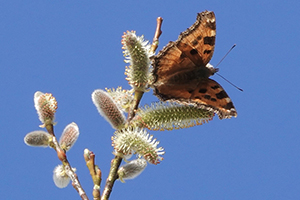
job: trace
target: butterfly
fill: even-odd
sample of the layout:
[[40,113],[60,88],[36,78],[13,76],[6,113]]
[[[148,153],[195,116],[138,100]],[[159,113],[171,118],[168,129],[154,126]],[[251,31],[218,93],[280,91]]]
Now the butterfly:
[[209,78],[211,76],[218,71],[209,62],[213,54],[215,45],[216,29],[216,21],[214,12],[210,11],[203,11],[205,12],[198,13],[196,22],[189,28],[180,34],[178,38],[175,42],[171,41],[155,56],[151,58],[154,80],[152,86],[154,89],[154,93],[161,101],[172,101],[181,104],[193,105],[201,109],[205,109],[216,113],[220,119],[235,117],[237,116],[236,110],[230,98],[220,84]]

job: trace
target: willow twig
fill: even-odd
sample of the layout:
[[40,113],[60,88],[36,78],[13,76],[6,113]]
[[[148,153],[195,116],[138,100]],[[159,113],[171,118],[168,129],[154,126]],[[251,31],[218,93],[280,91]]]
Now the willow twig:
[[95,154],[87,149],[85,149],[84,152],[84,156],[86,163],[87,166],[90,172],[90,174],[92,178],[94,185],[93,190],[93,194],[94,200],[100,200],[100,184],[102,179],[101,178],[101,171],[97,165],[95,165]]
[[122,160],[122,158],[118,156],[114,156],[116,157],[112,160],[111,165],[110,171],[108,177],[106,181],[106,184],[103,192],[101,198],[101,200],[108,200],[110,195],[112,191],[113,186],[115,181],[118,177],[117,172]]
[[157,20],[157,25],[153,40],[151,47],[150,52],[153,53],[155,52],[158,46],[159,42],[159,38],[162,33],[161,28],[163,20],[163,18],[162,17],[158,17]]
[[74,171],[73,171],[71,166],[68,160],[64,150],[62,149],[61,148],[55,136],[53,128],[53,124],[47,124],[46,127],[48,133],[52,135],[52,140],[50,145],[57,153],[57,155],[59,159],[62,163],[64,167],[64,169],[69,178],[71,179],[72,183],[73,186],[78,193],[82,200],[88,200],[88,198],[80,183],[78,178]]
[[[112,191],[113,186],[115,181],[118,177],[117,172],[120,165],[123,159],[119,156],[114,156],[116,157],[112,160],[111,165],[110,171],[101,197],[101,200],[108,200]],[[135,91],[134,102],[128,114],[127,123],[128,123],[128,125],[135,115],[136,111],[137,110],[142,97],[144,93],[143,91]],[[156,29],[151,47],[150,52],[153,53],[155,52],[158,46],[159,40],[160,35],[162,34],[161,27],[163,19],[159,16],[157,19],[157,24]]]

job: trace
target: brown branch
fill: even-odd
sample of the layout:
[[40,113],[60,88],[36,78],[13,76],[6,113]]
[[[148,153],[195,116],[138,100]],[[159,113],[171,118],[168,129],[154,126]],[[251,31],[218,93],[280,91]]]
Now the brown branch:
[[137,110],[142,97],[144,93],[143,91],[135,91],[134,97],[134,101],[132,107],[130,108],[127,120],[128,125],[129,123],[133,118],[135,116],[136,110]]
[[72,184],[75,189],[78,193],[82,200],[89,200],[79,181],[78,177],[74,172],[72,169],[72,168],[70,164],[66,158],[65,162],[63,162],[64,168],[66,173],[72,181]]
[[106,184],[101,197],[101,200],[108,200],[110,195],[111,194],[114,183],[118,177],[117,172],[122,160],[122,158],[118,156],[114,156],[116,157],[112,160],[111,165],[110,171],[108,177],[106,181]]
[[153,40],[151,47],[150,52],[154,53],[156,50],[158,46],[159,40],[159,38],[162,33],[161,27],[162,25],[163,19],[162,17],[158,17],[157,20],[157,25]]
[[78,193],[82,200],[88,200],[88,198],[80,183],[78,178],[74,171],[73,171],[71,166],[67,159],[67,157],[64,150],[62,149],[61,148],[56,138],[54,133],[53,124],[48,124],[45,126],[49,134],[50,134],[53,136],[50,145],[57,153],[57,155],[59,159],[62,163],[64,167],[66,173],[71,180],[73,186]]
[[84,158],[86,162],[86,164],[90,172],[90,174],[92,178],[94,185],[93,190],[93,194],[94,200],[100,200],[100,184],[102,179],[101,178],[101,171],[95,163],[95,154],[87,149],[85,149],[84,152]]

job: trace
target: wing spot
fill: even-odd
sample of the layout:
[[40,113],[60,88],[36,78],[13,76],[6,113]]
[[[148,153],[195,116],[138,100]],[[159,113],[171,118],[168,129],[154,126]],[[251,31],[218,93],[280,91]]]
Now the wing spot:
[[215,36],[210,36],[212,37],[206,36],[208,37],[204,37],[204,44],[209,44],[207,45],[214,46],[215,44]]
[[202,53],[206,54],[210,54],[211,52],[211,50],[206,50]]
[[228,110],[231,110],[233,108],[235,110],[232,102],[227,103],[225,106],[222,107]]
[[218,101],[214,98],[209,99],[214,102]]
[[201,89],[200,88],[199,93],[206,93],[207,91],[207,89]]
[[216,97],[219,99],[223,99],[228,97],[228,96],[224,90],[220,91],[220,92],[216,94]]
[[206,21],[208,22],[204,25],[207,27],[213,30],[216,30],[216,25],[215,20],[209,20],[211,21]]
[[199,52],[195,49],[192,49],[190,52],[191,55],[194,55],[198,53]]
[[199,43],[198,42],[195,38],[195,40],[193,40],[192,45],[195,46]]
[[201,40],[202,38],[202,36],[200,34],[198,37],[197,35],[197,40]]
[[211,96],[209,95],[204,95],[204,98],[209,100],[210,98],[211,100]]

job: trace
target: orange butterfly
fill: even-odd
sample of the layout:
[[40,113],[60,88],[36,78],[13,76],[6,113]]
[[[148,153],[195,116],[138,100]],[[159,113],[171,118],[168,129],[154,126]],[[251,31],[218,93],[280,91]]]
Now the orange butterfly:
[[209,62],[213,54],[215,45],[216,29],[216,22],[214,13],[211,11],[205,11],[198,14],[196,22],[189,28],[180,34],[178,39],[174,42],[170,42],[155,56],[151,58],[152,64],[154,68],[153,73],[155,79],[152,86],[155,88],[154,94],[164,101],[169,100],[182,104],[193,105],[201,109],[205,109],[216,112],[220,119],[226,118],[237,117],[237,112],[231,100],[223,88],[215,81],[209,78],[212,75],[217,71]]

